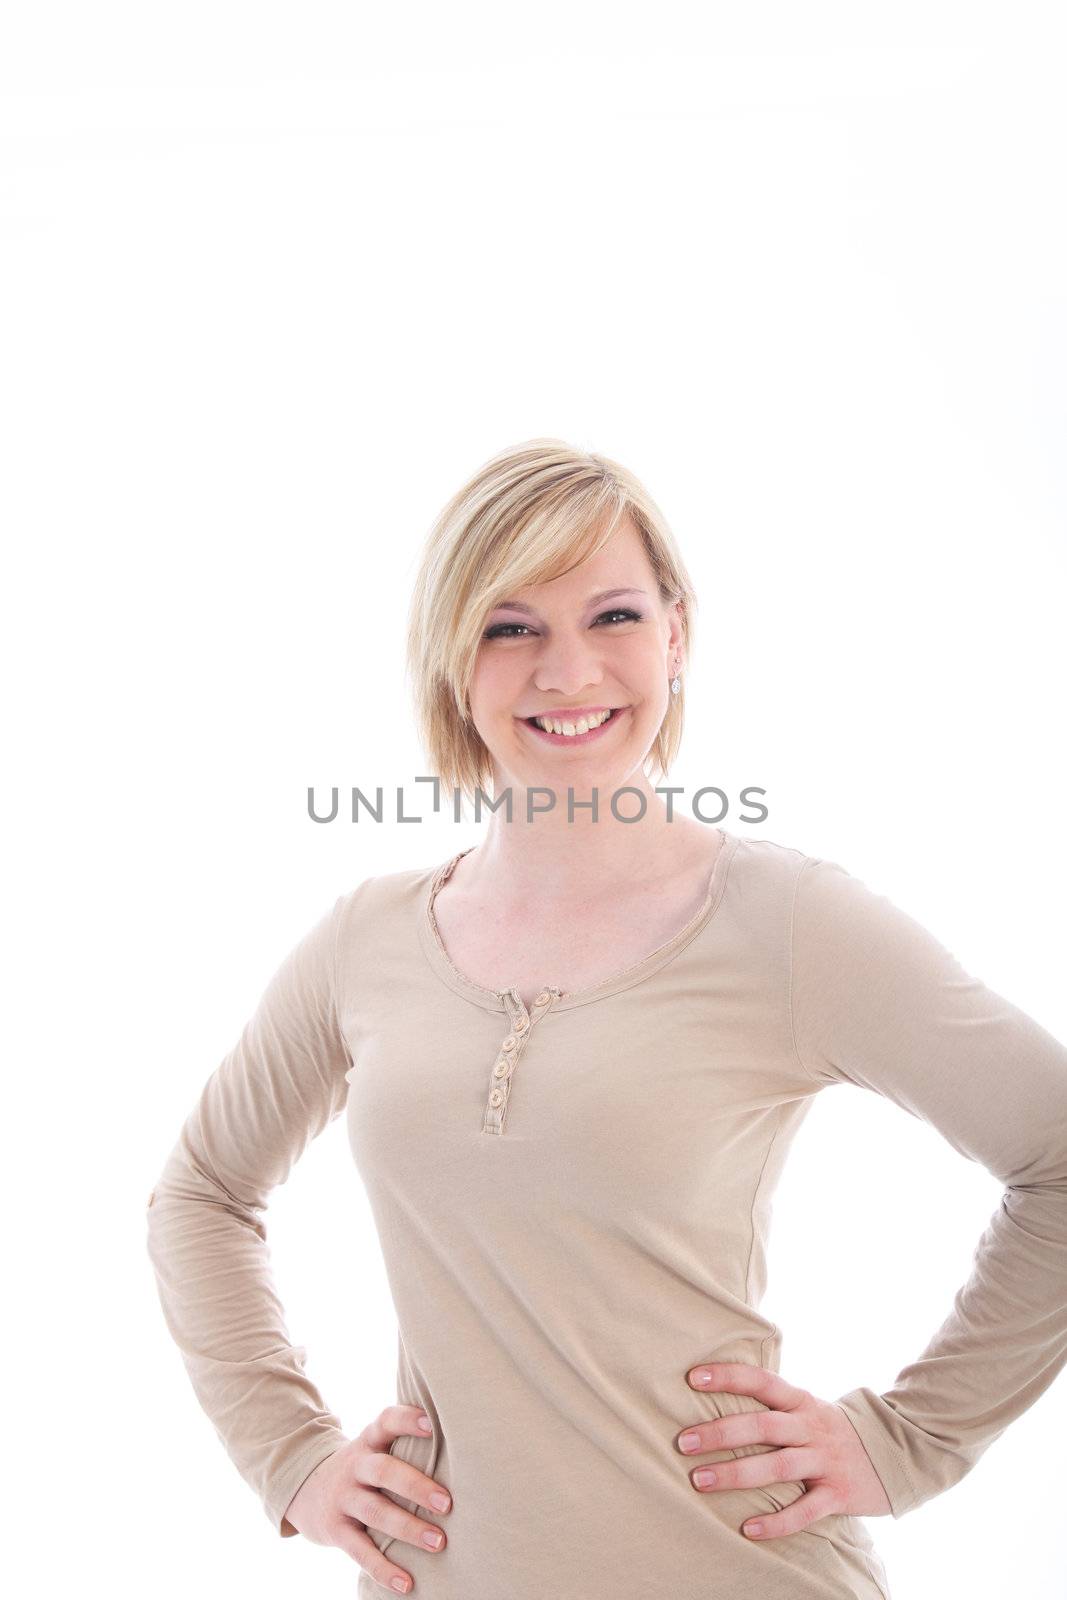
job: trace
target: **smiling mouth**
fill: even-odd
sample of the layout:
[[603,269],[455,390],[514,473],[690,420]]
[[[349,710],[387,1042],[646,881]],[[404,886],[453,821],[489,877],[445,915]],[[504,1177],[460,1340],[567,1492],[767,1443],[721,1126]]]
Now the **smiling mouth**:
[[[543,727],[536,717],[518,719],[543,741],[558,745],[579,745],[591,742],[603,736],[609,728],[623,717],[630,707],[619,707],[612,709],[604,720],[582,732],[562,733]],[[558,722],[562,726],[577,726],[566,722],[561,718],[554,718],[552,722]]]

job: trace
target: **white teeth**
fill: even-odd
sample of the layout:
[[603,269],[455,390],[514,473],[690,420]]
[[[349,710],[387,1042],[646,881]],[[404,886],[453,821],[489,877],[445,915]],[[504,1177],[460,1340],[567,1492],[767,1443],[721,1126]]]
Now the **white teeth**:
[[579,719],[576,723],[538,717],[534,719],[539,726],[548,731],[566,736],[580,735],[604,723],[613,714],[609,710],[604,712]]

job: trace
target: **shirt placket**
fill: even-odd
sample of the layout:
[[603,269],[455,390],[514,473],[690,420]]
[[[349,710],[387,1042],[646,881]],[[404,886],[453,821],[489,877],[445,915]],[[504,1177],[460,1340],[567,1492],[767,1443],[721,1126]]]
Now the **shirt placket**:
[[536,995],[529,1012],[516,989],[511,988],[500,993],[505,1006],[508,1030],[502,1041],[490,1075],[490,1082],[483,1122],[483,1133],[500,1135],[504,1133],[512,1083],[517,1065],[527,1047],[534,1026],[562,993],[559,987],[547,986]]

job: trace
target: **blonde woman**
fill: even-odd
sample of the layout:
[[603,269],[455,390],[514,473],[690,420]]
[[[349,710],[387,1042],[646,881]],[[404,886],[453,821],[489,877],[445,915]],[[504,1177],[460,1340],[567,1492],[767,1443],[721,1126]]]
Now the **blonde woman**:
[[[1041,1395],[1067,1360],[1067,1048],[965,970],[929,932],[838,864],[771,840],[705,825],[658,793],[680,741],[696,598],[674,538],[643,486],[618,462],[539,438],[492,458],[444,509],[429,536],[415,590],[407,648],[419,730],[442,783],[497,803],[479,843],[432,865],[365,878],[338,898],[277,970],[240,1038],[210,1079],[166,1163],[149,1205],[149,1247],[167,1320],[202,1406],[278,1532],[341,1548],[360,1566],[359,1595],[420,1590],[430,1600],[879,1600],[889,1589],[862,1517],[905,1513],[958,1482],[1005,1427]],[[1007,1186],[943,1324],[885,1394],[864,1387],[824,1400],[779,1372],[781,1331],[760,1313],[772,1192],[793,1136],[823,1086],[860,1083],[924,1118]],[[400,1327],[397,1398],[351,1438],[303,1369],[270,1276],[261,1211],[309,1141],[342,1112],[381,1239]]]

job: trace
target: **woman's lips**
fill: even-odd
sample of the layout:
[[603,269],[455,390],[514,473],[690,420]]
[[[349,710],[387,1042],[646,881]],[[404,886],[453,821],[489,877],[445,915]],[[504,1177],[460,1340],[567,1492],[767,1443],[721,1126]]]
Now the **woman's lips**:
[[526,719],[518,719],[531,734],[543,742],[559,746],[581,746],[594,741],[608,734],[616,724],[620,722],[629,711],[629,706],[617,710],[603,723],[583,734],[566,735],[550,732]]

